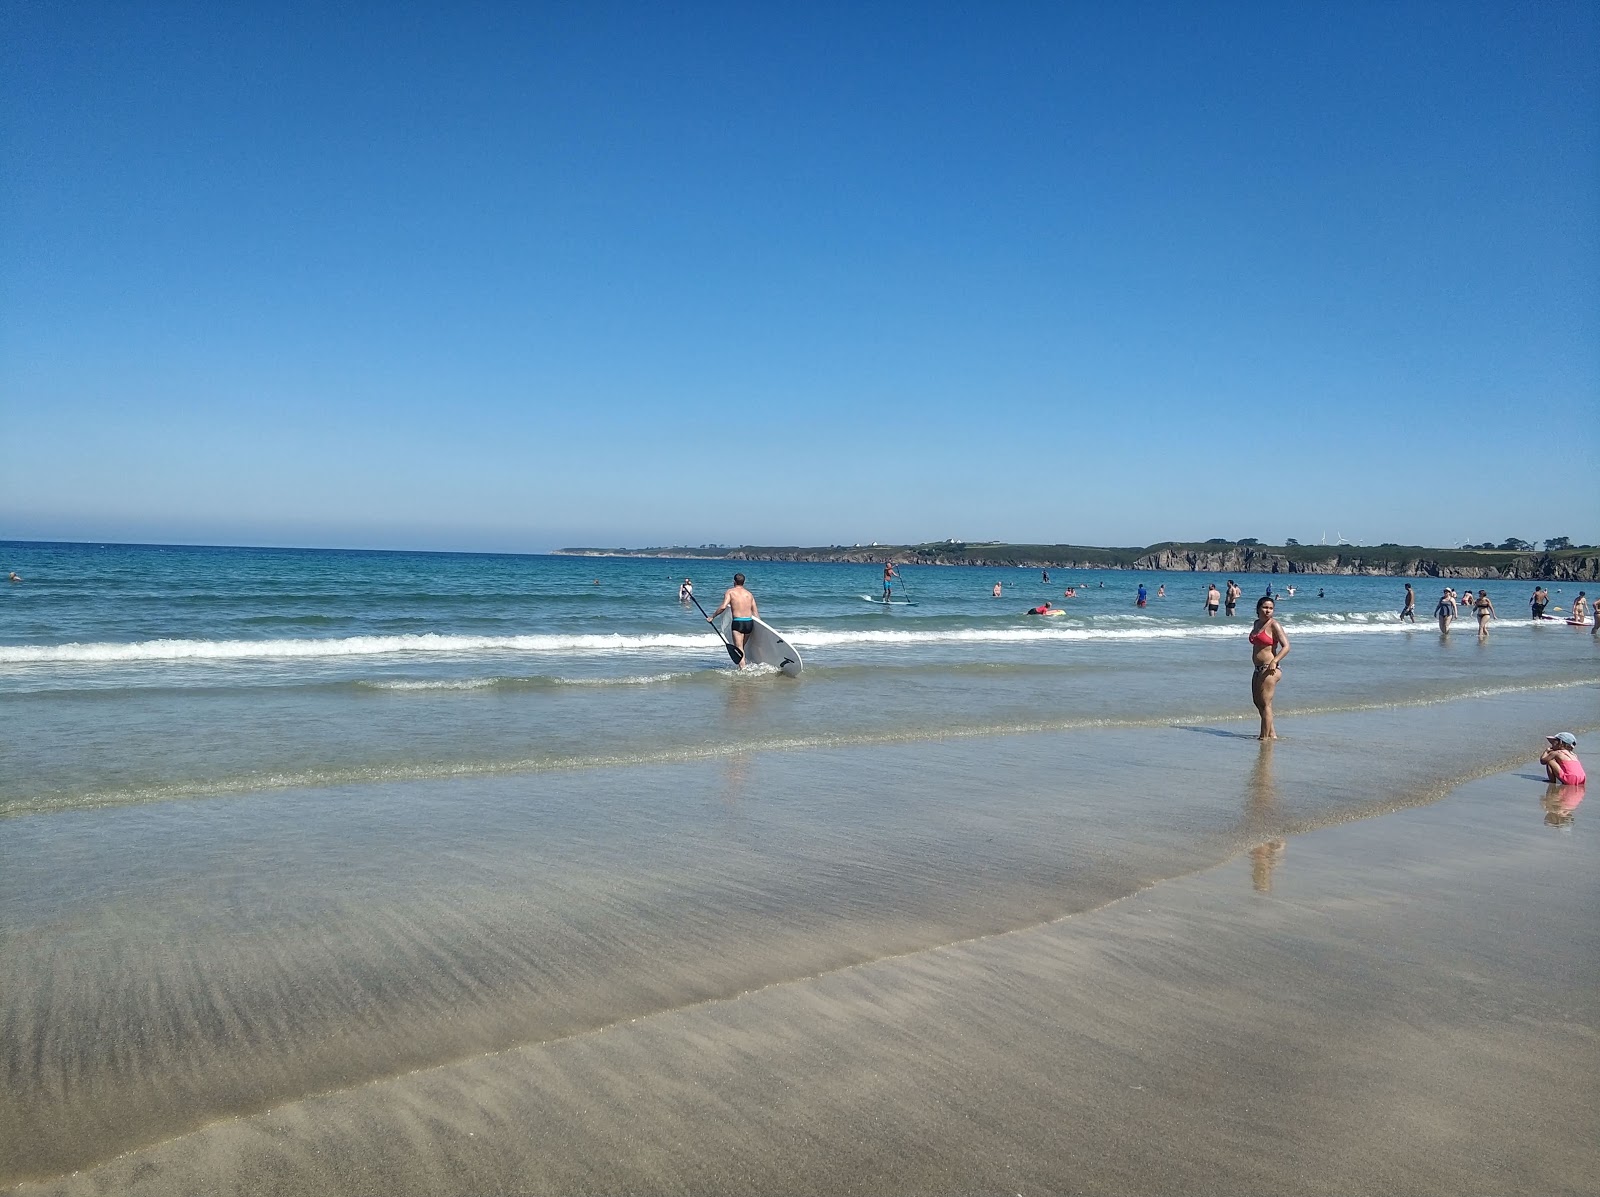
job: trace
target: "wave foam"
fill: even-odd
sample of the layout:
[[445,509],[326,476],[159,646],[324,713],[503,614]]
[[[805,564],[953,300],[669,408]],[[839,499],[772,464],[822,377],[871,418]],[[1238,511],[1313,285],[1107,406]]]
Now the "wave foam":
[[[643,650],[705,650],[718,644],[706,634],[667,633],[558,635],[476,636],[427,633],[383,636],[250,640],[164,639],[119,643],[111,642],[0,646],[0,664],[43,664],[202,661],[299,660],[415,654],[440,655],[595,653],[625,653]],[[1134,626],[1087,625],[1076,621],[1052,626],[849,630],[797,629],[789,637],[798,648],[854,645],[881,645],[1182,640],[1240,638],[1249,626],[1247,621],[1201,625],[1165,625],[1143,620]],[[1396,633],[1426,628],[1428,623],[1406,624],[1383,612],[1292,616],[1283,621],[1292,634]]]

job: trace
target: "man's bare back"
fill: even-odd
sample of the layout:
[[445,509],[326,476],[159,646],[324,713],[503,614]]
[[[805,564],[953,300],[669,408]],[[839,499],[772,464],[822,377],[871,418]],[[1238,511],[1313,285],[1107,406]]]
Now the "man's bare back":
[[759,617],[757,604],[752,593],[743,584],[737,584],[727,590],[719,607],[712,613],[713,617],[725,610],[730,610],[734,619],[749,619]]
[[744,585],[744,575],[740,573],[734,576],[734,586],[727,590],[721,603],[708,619],[708,623],[724,610],[731,611],[730,630],[735,648],[739,653],[739,668],[743,668],[743,654],[746,637],[754,631],[753,620],[759,617],[757,604],[752,593]]

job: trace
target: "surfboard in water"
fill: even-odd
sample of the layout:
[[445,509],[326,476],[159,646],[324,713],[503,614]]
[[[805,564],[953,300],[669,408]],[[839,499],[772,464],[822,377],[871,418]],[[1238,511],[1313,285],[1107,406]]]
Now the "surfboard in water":
[[914,601],[899,599],[888,599],[876,598],[869,595],[860,595],[859,597],[864,601],[878,605],[903,605],[908,606],[917,605]]
[[[789,676],[797,676],[802,672],[803,663],[799,653],[781,634],[760,619],[754,619],[754,631],[745,639],[745,664],[770,666]],[[717,626],[726,638],[731,641],[731,613],[725,612],[718,619]]]

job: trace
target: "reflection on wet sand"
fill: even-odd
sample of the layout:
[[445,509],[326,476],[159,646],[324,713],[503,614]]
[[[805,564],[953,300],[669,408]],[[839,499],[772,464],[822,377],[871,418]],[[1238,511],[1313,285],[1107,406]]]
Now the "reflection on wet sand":
[[1563,827],[1571,825],[1573,821],[1575,808],[1581,803],[1585,795],[1585,786],[1569,786],[1556,783],[1549,783],[1541,801],[1542,806],[1545,812],[1544,821],[1547,825]]
[[[1252,830],[1265,831],[1273,828],[1278,817],[1278,796],[1272,770],[1273,740],[1260,741],[1259,752],[1248,783],[1245,825]],[[1274,837],[1259,843],[1250,849],[1252,885],[1257,892],[1270,893],[1273,873],[1286,851],[1286,840]]]

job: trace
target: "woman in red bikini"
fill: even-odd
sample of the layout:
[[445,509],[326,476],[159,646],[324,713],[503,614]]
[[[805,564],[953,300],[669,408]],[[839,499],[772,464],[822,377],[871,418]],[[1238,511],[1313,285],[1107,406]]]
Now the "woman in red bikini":
[[1256,620],[1249,636],[1254,667],[1252,686],[1253,701],[1261,716],[1259,740],[1276,739],[1272,708],[1272,699],[1281,674],[1280,662],[1290,651],[1289,641],[1281,625],[1274,617],[1275,605],[1273,599],[1263,596],[1256,604]]

